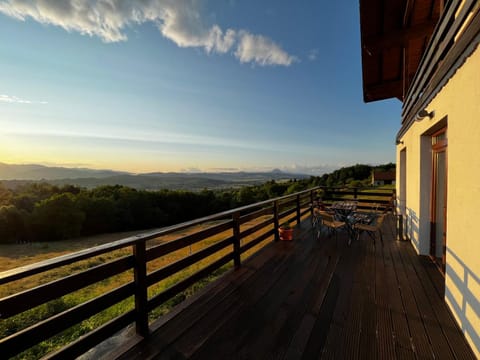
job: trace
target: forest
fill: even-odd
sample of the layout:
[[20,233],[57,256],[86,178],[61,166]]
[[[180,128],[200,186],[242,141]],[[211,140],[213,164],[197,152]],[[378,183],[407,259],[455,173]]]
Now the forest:
[[[146,191],[119,185],[108,185],[90,189],[69,185],[58,186],[43,182],[23,183],[11,189],[0,182],[0,243],[48,241],[52,241],[104,233],[155,228],[166,226],[209,215],[218,212],[300,191],[315,186],[339,186],[360,187],[369,186],[373,166],[357,164],[349,167],[344,167],[331,173],[318,177],[313,176],[307,179],[278,182],[272,180],[260,185],[243,187],[239,189],[190,191],[172,190]],[[390,170],[395,168],[395,163],[375,167],[375,169]]]

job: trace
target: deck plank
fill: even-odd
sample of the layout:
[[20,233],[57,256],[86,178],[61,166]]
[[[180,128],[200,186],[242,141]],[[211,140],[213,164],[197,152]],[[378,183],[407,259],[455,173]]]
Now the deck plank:
[[366,249],[364,267],[358,271],[363,274],[361,287],[360,291],[363,291],[364,295],[364,303],[361,323],[360,346],[360,359],[372,359],[372,354],[375,354],[375,349],[377,341],[377,326],[380,319],[377,318],[376,303],[376,285],[377,281],[376,270],[376,253],[382,245],[377,241],[375,245],[370,238],[361,239],[367,243],[364,245]]
[[439,273],[436,265],[424,258],[416,256],[415,252],[411,249],[407,249],[405,253],[408,257],[414,268],[417,276],[420,281],[416,282],[417,286],[421,286],[426,294],[428,304],[425,304],[428,308],[426,312],[431,319],[429,323],[434,323],[435,331],[441,331],[444,347],[448,346],[450,353],[445,348],[442,354],[443,358],[447,354],[451,354],[452,358],[467,359],[475,359],[471,351],[470,347],[466,346],[463,336],[459,327],[455,321],[443,298],[443,292],[439,294],[440,284],[444,279],[443,275]]
[[394,261],[394,265],[396,270],[398,282],[403,302],[411,337],[411,343],[414,351],[419,358],[433,358],[434,354],[422,319],[421,313],[422,309],[419,309],[415,300],[414,292],[411,286],[411,279],[407,277],[409,263],[405,264],[402,258],[401,253],[406,244],[400,243],[396,243],[397,251],[392,252],[392,257]]
[[407,318],[401,291],[400,290],[396,270],[393,261],[393,252],[398,250],[395,246],[393,249],[391,245],[384,247],[384,264],[386,288],[388,292],[388,298],[386,306],[389,307],[392,324],[392,328],[395,346],[395,352],[397,356],[405,351],[399,351],[399,349],[404,349],[407,351],[413,351],[411,344],[411,335],[409,330]]
[[[240,353],[248,357],[266,351],[271,351],[275,346],[275,340],[285,323],[289,321],[289,316],[294,313],[298,302],[305,292],[309,292],[308,285],[317,267],[322,268],[326,266],[325,258],[306,258],[307,253],[303,253],[285,268],[283,272],[269,292],[265,293],[263,297],[255,299],[248,303],[245,312],[240,313],[227,324],[219,329],[214,337],[199,350],[199,355],[195,354],[194,358],[206,358],[210,355],[225,358]],[[220,349],[230,350],[234,353],[223,353]],[[295,316],[295,320],[300,320],[301,316]],[[277,346],[274,351],[279,351]],[[226,345],[230,341],[230,347]]]
[[[335,299],[330,299],[336,295],[330,295],[329,301],[325,301],[329,290],[334,291],[335,286],[330,286],[334,277],[334,271],[338,262],[338,256],[328,258],[329,260],[324,272],[319,277],[318,275],[314,285],[317,290],[315,294],[309,301],[307,305],[307,310],[304,314],[300,324],[288,346],[284,359],[301,359],[304,353],[312,334],[314,334],[320,338],[319,344],[323,345],[327,336],[331,318],[329,319],[324,318],[331,316],[332,312],[328,304],[333,302],[335,304]],[[321,323],[321,328],[316,331],[313,330],[315,326],[319,326]]]
[[406,251],[402,251],[400,255],[406,267],[406,274],[410,282],[410,285],[416,302],[418,307],[418,311],[420,315],[428,337],[431,344],[437,344],[430,347],[436,358],[453,358],[453,355],[432,308],[431,303],[429,299],[432,295],[436,296],[436,294],[427,294],[424,287],[419,280],[424,272],[424,269],[415,269],[414,262],[412,262],[411,255]]
[[345,299],[347,307],[344,311],[345,317],[345,321],[341,335],[336,345],[336,358],[358,358],[359,354],[360,340],[360,336],[362,329],[362,317],[365,300],[365,294],[362,290],[363,281],[362,283],[363,274],[362,270],[366,260],[365,253],[365,248],[362,242],[354,242],[352,246],[352,252],[354,255],[350,259],[352,267],[346,271],[353,272],[353,279],[347,279],[352,281],[351,286],[351,292],[348,298]]
[[434,358],[475,359],[473,354],[443,299],[441,277],[427,260],[417,256],[409,243],[396,241],[393,217],[384,222],[384,246],[378,240],[375,244],[366,236],[348,246],[346,233],[339,233],[338,240],[323,233],[318,239],[307,219],[298,230],[296,241],[273,243],[245,262],[239,270],[232,271],[153,324],[153,333],[118,358],[122,359],[208,359],[219,358],[250,359],[340,359],[344,358],[383,359],[413,359]]
[[376,257],[375,270],[376,279],[375,288],[375,296],[377,324],[377,337],[375,353],[378,354],[378,359],[390,359],[395,358],[395,340],[392,316],[390,306],[391,302],[390,295],[390,290],[391,281],[393,278],[393,269],[390,260],[390,255],[388,246],[380,246]]
[[[282,261],[272,268],[265,269],[265,272],[259,272],[260,276],[256,276],[254,281],[243,284],[234,292],[227,297],[211,306],[211,311],[206,314],[200,321],[196,322],[197,325],[189,328],[180,335],[176,340],[174,346],[176,352],[179,351],[184,357],[190,357],[207,342],[218,339],[218,334],[229,335],[229,331],[223,332],[223,325],[229,322],[238,321],[239,318],[248,318],[251,325],[253,326],[255,318],[250,317],[248,310],[261,298],[265,296],[272,296],[275,291],[269,291],[274,285],[271,274],[276,272],[281,273],[285,272],[287,261]],[[249,327],[244,327],[234,336],[228,336],[228,338],[238,341],[248,334]],[[165,328],[164,332],[164,336],[168,336],[171,332],[171,328]],[[180,330],[183,330],[182,326],[183,322],[180,325]],[[187,320],[187,324],[192,323]]]
[[332,318],[325,344],[322,350],[322,358],[329,359],[339,358],[340,354],[343,350],[339,343],[342,338],[342,334],[348,318],[351,296],[353,288],[353,283],[356,272],[356,267],[360,257],[355,242],[351,247],[356,250],[349,251],[345,251],[345,248],[335,248],[336,251],[342,251],[342,255],[339,260],[334,275],[338,290],[338,294],[336,302],[332,310]]

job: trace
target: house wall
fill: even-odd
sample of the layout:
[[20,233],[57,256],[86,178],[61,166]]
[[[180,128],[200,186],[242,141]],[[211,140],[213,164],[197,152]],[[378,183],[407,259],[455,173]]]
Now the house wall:
[[447,154],[448,163],[447,196],[447,229],[446,280],[445,299],[476,355],[480,358],[480,182],[476,180],[480,177],[480,51],[478,47],[426,108],[430,111],[435,110],[435,115],[432,119],[426,118],[419,122],[415,122],[402,138],[397,148],[397,163],[402,167],[400,151],[406,149],[405,175],[407,194],[401,194],[401,170],[397,175],[397,191],[405,206],[404,213],[406,229],[406,234],[419,254],[429,255],[430,241],[430,211],[432,171],[431,132],[442,123],[446,123],[448,143]]

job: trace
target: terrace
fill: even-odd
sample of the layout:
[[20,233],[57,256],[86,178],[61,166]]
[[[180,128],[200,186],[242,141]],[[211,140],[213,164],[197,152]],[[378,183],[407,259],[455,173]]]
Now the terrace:
[[153,325],[154,330],[150,339],[141,342],[123,355],[120,359],[177,358],[210,359],[217,358],[266,359],[339,358],[437,358],[476,359],[443,301],[443,278],[430,260],[417,257],[409,243],[396,241],[393,220],[391,216],[384,228],[386,237],[384,246],[376,245],[367,237],[347,248],[345,238],[340,238],[337,245],[332,237],[315,239],[308,220],[298,229],[296,241],[289,243],[273,243],[244,264],[242,269],[229,274],[166,319]]
[[[89,349],[121,332],[120,343],[89,354],[93,358],[145,359],[150,358],[201,359],[224,358],[283,358],[443,358],[476,359],[443,299],[445,280],[430,259],[417,256],[409,242],[396,240],[395,219],[391,214],[383,225],[384,245],[375,244],[366,236],[347,247],[346,233],[339,233],[338,239],[324,235],[318,240],[311,228],[309,205],[317,188],[168,228],[0,274],[2,284],[124,248],[134,251],[91,268],[0,299],[1,318],[5,319],[79,289],[129,270],[131,278],[123,285],[41,321],[0,340],[0,352],[8,357],[15,355],[67,328],[127,298],[132,300],[123,313],[48,356],[52,358],[70,358],[80,355]],[[155,308],[189,288],[197,281],[229,263],[233,266],[220,277],[175,306],[171,311],[149,323],[148,316]],[[199,243],[217,235],[223,235],[204,247],[188,252],[178,260],[157,268],[150,266],[155,259]],[[149,291],[158,282],[215,254],[219,255],[191,273],[154,294]],[[147,241],[206,222],[210,226],[171,241],[147,246]],[[275,228],[286,219],[298,222],[293,242],[277,241]],[[370,197],[359,201],[367,204],[373,201]],[[344,198],[350,195],[345,192],[335,197]],[[352,196],[361,197],[356,191]]]

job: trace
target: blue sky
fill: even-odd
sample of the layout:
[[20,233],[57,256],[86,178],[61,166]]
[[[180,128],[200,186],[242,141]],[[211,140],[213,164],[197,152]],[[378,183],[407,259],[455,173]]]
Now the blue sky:
[[217,0],[75,1],[0,1],[0,162],[107,168],[136,172],[167,171],[269,170],[273,168],[317,174],[339,167],[357,163],[377,164],[394,161],[394,138],[400,124],[401,103],[396,99],[364,105],[362,94],[358,1],[344,1]]

